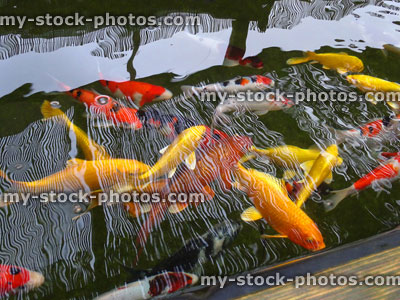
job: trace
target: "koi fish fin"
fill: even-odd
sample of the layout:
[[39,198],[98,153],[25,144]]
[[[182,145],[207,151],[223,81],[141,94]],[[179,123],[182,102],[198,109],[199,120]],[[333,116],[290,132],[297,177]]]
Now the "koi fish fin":
[[168,209],[168,210],[171,214],[175,214],[179,213],[187,208],[190,205],[187,203],[175,203],[171,205],[170,205]]
[[313,59],[310,57],[313,52],[307,52],[304,57],[300,57],[292,58],[288,59],[286,63],[289,65],[301,64],[302,63],[308,62]]
[[343,68],[337,68],[337,72],[340,74],[345,74],[349,71],[347,69]]
[[310,171],[314,164],[315,160],[310,160],[305,162],[300,165],[301,168],[304,172],[305,177]]
[[[248,155],[244,155],[239,161],[239,163],[243,164],[244,163],[250,160],[255,158],[257,156],[254,154],[246,154]],[[255,151],[258,149],[251,149],[251,151]]]
[[92,199],[89,205],[86,210],[82,213],[72,218],[73,221],[75,221],[83,216],[87,214],[93,209],[98,206],[100,206],[99,202],[97,198],[93,198],[95,199]]
[[266,110],[262,110],[254,111],[254,112],[257,116],[261,116],[267,114],[269,111],[269,109],[264,109]]
[[229,192],[232,188],[232,184],[233,180],[229,171],[224,171],[220,174],[219,179],[221,180],[218,180],[222,183],[221,185],[222,189],[226,192]]
[[398,113],[400,109],[400,106],[398,102],[390,101],[387,102],[387,103],[390,108],[395,112]]
[[284,180],[290,180],[294,178],[295,176],[296,178],[297,173],[293,170],[287,169],[289,170],[285,170],[282,177],[283,177]]
[[261,238],[267,239],[270,238],[288,238],[288,236],[284,235],[276,234],[278,235],[270,235],[264,234],[260,236],[262,237]]
[[253,206],[252,206],[248,208],[241,214],[241,219],[246,222],[250,222],[259,220],[263,218],[262,214]]
[[[211,200],[214,198],[215,194],[214,190],[208,185],[204,186],[202,190],[202,194],[206,196],[206,200],[210,201]],[[198,203],[195,204],[198,205]]]
[[14,182],[14,181],[10,179],[4,171],[0,170],[0,177],[1,177],[8,181],[13,182]]
[[159,150],[160,155],[161,154],[164,154],[167,150],[169,146],[169,145]]
[[152,207],[150,204],[141,204],[130,202],[123,204],[125,208],[131,217],[138,217],[143,214],[147,213],[151,211]]
[[193,95],[195,92],[195,87],[186,85],[182,85],[181,88],[182,91],[184,95],[189,96],[189,97]]
[[66,162],[66,166],[69,167],[73,167],[77,165],[79,165],[85,162],[86,161],[78,158],[74,158],[72,159],[71,159]]
[[324,179],[324,182],[328,184],[332,183],[333,179],[333,175],[331,171],[328,176]]
[[247,188],[238,182],[236,181],[232,183],[232,187],[241,191],[247,193]]
[[339,145],[343,143],[347,138],[346,131],[344,130],[340,130],[333,128],[329,126],[326,126],[326,127],[331,134],[334,139],[336,140],[336,144]]
[[171,169],[168,173],[168,178],[172,178],[175,173],[177,169],[178,168],[175,168]]
[[185,164],[187,165],[190,170],[194,170],[196,166],[196,156],[195,152],[190,153],[188,156],[187,156],[185,160]]
[[386,158],[390,158],[400,155],[400,152],[391,152],[393,153],[389,152],[382,152],[380,155]]
[[322,65],[322,68],[327,70],[331,69],[325,65]]
[[334,195],[329,198],[323,202],[324,208],[326,212],[328,212],[332,210],[344,199],[355,191],[353,187],[351,185],[351,187],[344,189],[332,192]]
[[372,104],[376,105],[378,102],[378,101],[375,97],[375,96],[369,93],[366,95],[368,99]]

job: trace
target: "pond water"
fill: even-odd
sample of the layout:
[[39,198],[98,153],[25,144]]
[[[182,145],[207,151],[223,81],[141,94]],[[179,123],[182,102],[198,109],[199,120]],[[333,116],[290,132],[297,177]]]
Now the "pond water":
[[[302,51],[315,51],[319,53],[344,52],[362,59],[365,67],[361,73],[400,83],[400,56],[398,52],[384,50],[384,45],[400,46],[400,1],[299,1],[295,0],[267,1],[257,0],[245,5],[242,1],[153,1],[146,3],[107,1],[100,5],[94,1],[70,1],[66,4],[50,0],[30,2],[2,0],[0,8],[1,15],[35,16],[47,14],[66,15],[77,12],[87,16],[103,15],[107,12],[117,15],[129,14],[163,17],[173,14],[199,16],[200,25],[146,27],[142,26],[102,26],[95,29],[92,23],[84,26],[38,26],[28,22],[20,29],[14,26],[0,26],[0,168],[14,180],[25,181],[36,180],[64,169],[68,160],[84,157],[70,131],[56,122],[43,121],[40,109],[44,100],[57,101],[70,118],[114,158],[136,159],[152,166],[160,156],[158,151],[172,142],[156,129],[131,130],[127,128],[98,126],[84,106],[65,93],[65,86],[107,93],[100,83],[100,79],[115,81],[137,80],[165,87],[173,93],[173,99],[147,105],[144,109],[174,116],[179,119],[209,126],[217,103],[204,102],[182,95],[181,86],[220,82],[240,76],[265,75],[275,80],[275,87],[286,93],[309,90],[316,92],[340,91],[363,93],[347,82],[346,76],[317,64],[287,65],[287,59],[302,56]],[[44,274],[45,281],[41,288],[9,297],[28,299],[89,299],[122,285],[130,278],[124,266],[140,269],[150,269],[179,250],[186,241],[204,234],[216,224],[228,220],[240,222],[243,227],[237,238],[218,255],[202,263],[201,273],[207,275],[235,275],[312,253],[287,239],[260,239],[260,233],[276,234],[264,219],[256,222],[242,222],[239,215],[252,204],[246,194],[236,189],[226,192],[215,181],[211,186],[215,192],[214,199],[195,207],[190,207],[179,214],[170,214],[153,229],[141,255],[136,259],[139,247],[135,242],[147,215],[133,219],[121,205],[97,207],[75,221],[77,207],[72,203],[45,204],[32,201],[27,205],[13,205],[0,209],[0,263],[17,265]],[[233,115],[230,124],[216,127],[228,134],[248,135],[259,149],[286,144],[306,148],[315,145],[322,148],[333,141],[330,126],[338,129],[353,128],[390,114],[391,110],[385,103],[324,101],[308,102],[304,101],[287,110],[273,111],[261,116],[246,112]],[[346,200],[330,212],[325,212],[322,203],[328,195],[312,195],[303,210],[315,221],[324,238],[327,250],[387,231],[400,224],[400,183],[395,181],[380,191],[370,188]],[[344,163],[335,170],[330,188],[334,190],[347,187],[380,164],[376,153],[399,151],[399,143],[396,138],[380,143],[349,142],[340,145],[339,150]],[[229,45],[244,50],[244,57],[257,56],[263,63],[262,69],[249,66],[227,66],[224,60]],[[249,164],[256,169],[280,177],[283,170],[265,159],[258,158]],[[2,179],[0,186],[4,192],[9,185]]]

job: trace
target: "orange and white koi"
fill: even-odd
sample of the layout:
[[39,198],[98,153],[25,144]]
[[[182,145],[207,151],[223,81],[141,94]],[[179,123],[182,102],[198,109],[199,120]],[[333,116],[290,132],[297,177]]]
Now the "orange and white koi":
[[42,285],[44,281],[43,275],[37,272],[31,271],[27,269],[17,266],[0,264],[0,296],[3,296],[16,293],[19,291],[24,290],[28,291],[34,288],[36,288]]
[[146,104],[157,101],[160,101],[169,99],[173,96],[171,92],[163,87],[143,82],[135,81],[129,81],[119,82],[104,80],[100,80],[100,83],[110,91],[115,97],[120,98],[126,98],[132,101],[139,108]]
[[374,120],[364,125],[362,125],[355,129],[343,130],[338,130],[333,128],[329,128],[335,139],[338,145],[348,140],[357,139],[365,139],[367,140],[372,139],[376,139],[380,141],[384,141],[391,136],[399,134],[400,119],[400,115],[395,116],[386,116],[381,119]]
[[105,116],[107,120],[109,120],[118,126],[122,126],[134,129],[138,129],[142,128],[142,124],[140,120],[137,115],[137,110],[135,109],[124,106],[120,103],[110,97],[106,95],[100,95],[95,92],[83,89],[78,88],[67,92],[66,93],[81,102],[87,105],[90,110],[96,114],[101,114]]
[[373,185],[377,185],[381,182],[386,181],[393,181],[399,178],[400,164],[400,153],[382,153],[382,155],[388,157],[392,157],[383,164],[379,166],[358,180],[352,185],[348,188],[336,191],[333,191],[334,195],[328,199],[323,203],[326,211],[330,211],[336,207],[342,200],[349,196],[357,193]]

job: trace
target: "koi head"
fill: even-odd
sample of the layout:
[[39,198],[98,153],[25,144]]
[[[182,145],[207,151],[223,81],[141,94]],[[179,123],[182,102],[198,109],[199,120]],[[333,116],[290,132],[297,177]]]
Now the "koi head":
[[151,297],[154,297],[158,295],[167,294],[175,292],[187,286],[195,284],[198,280],[198,277],[196,275],[182,272],[168,272],[166,273],[162,273],[153,277],[149,282],[149,290],[148,292]]
[[295,243],[311,251],[316,251],[324,249],[326,247],[321,233],[318,228],[314,222],[313,222],[299,228],[295,228],[291,229],[288,235],[288,238]]
[[31,271],[21,267],[10,265],[0,265],[0,296],[14,291],[17,289],[24,289],[29,290],[40,286],[44,281],[44,277],[39,273]]

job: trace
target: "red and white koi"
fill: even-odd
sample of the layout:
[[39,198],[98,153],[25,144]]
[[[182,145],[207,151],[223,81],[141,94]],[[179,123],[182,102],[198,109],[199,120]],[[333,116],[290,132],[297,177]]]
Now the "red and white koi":
[[387,181],[391,182],[399,178],[400,164],[400,153],[382,153],[382,156],[392,157],[383,164],[379,166],[355,182],[354,184],[347,188],[342,190],[334,191],[334,195],[325,201],[324,202],[324,207],[327,212],[333,209],[344,199],[349,196],[357,193],[373,185],[379,185],[380,182]]
[[381,119],[374,120],[366,124],[354,129],[344,130],[340,130],[329,128],[337,142],[337,144],[341,144],[347,140],[356,139],[372,139],[385,140],[398,131],[399,127],[400,115],[394,116],[396,117],[387,116]]
[[254,75],[252,76],[248,76],[238,77],[219,83],[208,84],[208,85],[198,87],[190,86],[181,86],[182,91],[189,96],[193,94],[209,93],[213,92],[216,93],[225,93],[232,94],[240,92],[253,91],[262,91],[274,87],[274,81],[270,78],[265,76],[259,75]]
[[44,278],[42,274],[17,266],[11,265],[0,265],[0,296],[16,293],[19,290],[30,290],[38,287],[42,285],[44,281]]
[[173,94],[168,90],[163,87],[151,84],[145,82],[133,81],[129,81],[119,82],[104,80],[100,80],[100,83],[110,91],[115,97],[120,98],[126,98],[132,101],[139,108],[146,104],[153,102],[158,101],[166,100],[172,98]]
[[195,285],[198,281],[198,276],[193,274],[181,272],[166,272],[149,277],[145,277],[144,279],[127,284],[97,297],[96,300],[109,300],[113,299],[124,300],[136,300],[149,299],[157,296],[170,294],[188,286]]

